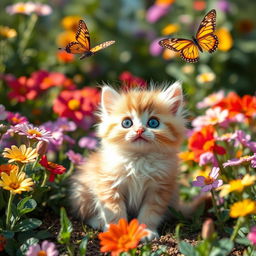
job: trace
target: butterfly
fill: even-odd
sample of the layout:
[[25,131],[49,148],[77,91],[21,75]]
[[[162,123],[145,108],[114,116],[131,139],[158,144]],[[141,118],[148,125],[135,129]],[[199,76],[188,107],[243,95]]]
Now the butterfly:
[[207,51],[212,54],[217,48],[219,43],[218,38],[214,33],[216,26],[216,13],[215,9],[213,9],[207,13],[201,22],[195,37],[193,35],[192,40],[180,38],[176,38],[164,39],[159,42],[160,46],[167,48],[180,53],[181,57],[187,62],[194,63],[199,60],[199,52]]
[[80,19],[79,23],[75,38],[76,40],[69,43],[63,48],[58,48],[64,50],[69,53],[76,54],[81,54],[83,55],[79,58],[82,59],[93,55],[97,52],[115,43],[115,41],[107,41],[95,46],[96,47],[91,48],[90,43],[90,37],[88,29],[84,21]]

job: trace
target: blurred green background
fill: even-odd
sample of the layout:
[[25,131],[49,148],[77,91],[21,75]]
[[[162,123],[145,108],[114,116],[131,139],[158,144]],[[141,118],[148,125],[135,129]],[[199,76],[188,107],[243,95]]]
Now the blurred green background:
[[[195,97],[195,101],[200,100],[211,92],[221,89],[234,90],[241,94],[254,94],[255,90],[256,70],[256,38],[255,21],[256,5],[252,0],[234,1],[229,0],[193,1],[184,0],[170,1],[148,1],[126,0],[107,1],[91,0],[82,1],[78,0],[66,0],[36,1],[49,5],[53,11],[47,16],[38,16],[18,14],[11,15],[7,13],[6,7],[19,1],[0,0],[0,25],[15,29],[17,33],[16,37],[6,39],[2,35],[0,45],[0,72],[13,74],[18,77],[23,75],[28,76],[34,71],[42,69],[61,72],[74,80],[78,87],[99,85],[102,81],[118,85],[120,73],[127,71],[148,81],[174,81],[178,79],[183,81],[186,94]],[[200,62],[193,64],[187,64],[179,57],[174,57],[157,46],[156,42],[162,38],[173,37],[191,38],[196,32],[197,28],[204,15],[213,8],[217,9],[217,29],[226,29],[220,31],[218,35],[222,41],[229,41],[229,49],[219,50],[212,54],[206,53],[201,54]],[[92,46],[107,40],[115,40],[117,43],[91,57],[80,61],[78,56],[71,62],[60,61],[57,56],[61,41],[60,35],[66,31],[62,24],[63,18],[68,16],[79,16],[86,21],[90,34]],[[165,15],[154,20],[154,8],[164,3],[165,7]],[[169,24],[174,25],[173,31],[162,31]],[[209,79],[207,75],[200,80],[199,75],[212,73]]]

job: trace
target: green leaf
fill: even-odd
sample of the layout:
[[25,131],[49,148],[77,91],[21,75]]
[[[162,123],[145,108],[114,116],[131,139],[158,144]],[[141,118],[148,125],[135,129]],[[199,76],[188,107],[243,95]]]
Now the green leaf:
[[68,218],[67,215],[66,210],[62,207],[61,206],[60,214],[60,218],[61,228],[58,237],[58,242],[60,242],[62,244],[68,244],[70,239],[71,233],[73,230],[72,224]]
[[193,246],[188,243],[184,241],[182,241],[178,244],[179,246],[179,248],[180,252],[186,256],[198,256],[198,254]]
[[233,248],[234,244],[232,241],[226,238],[219,240],[214,243],[214,246],[210,254],[210,256],[224,256],[229,255],[229,254]]
[[252,243],[245,237],[241,238],[237,238],[235,241],[236,243],[241,244],[247,246],[248,246]]
[[86,235],[82,240],[79,246],[79,255],[81,256],[85,256],[86,254],[88,241],[88,237]]
[[39,239],[42,240],[52,237],[54,236],[52,234],[46,230],[41,230],[37,232],[34,237]]
[[25,231],[32,230],[38,227],[42,224],[42,221],[38,219],[34,218],[29,218],[24,220],[23,220],[19,222],[15,225],[13,230],[17,232],[18,231],[24,232]]
[[16,241],[13,239],[9,239],[8,238],[7,243],[5,247],[5,251],[8,255],[13,256],[15,256],[18,249],[18,245]]
[[28,239],[20,246],[19,250],[18,250],[16,255],[19,256],[24,256],[31,245],[33,245],[39,242],[40,241],[36,238],[33,237]]
[[30,212],[34,210],[36,208],[37,204],[35,200],[31,198],[31,196],[27,197],[23,199],[18,203],[17,207],[18,213],[20,216]]

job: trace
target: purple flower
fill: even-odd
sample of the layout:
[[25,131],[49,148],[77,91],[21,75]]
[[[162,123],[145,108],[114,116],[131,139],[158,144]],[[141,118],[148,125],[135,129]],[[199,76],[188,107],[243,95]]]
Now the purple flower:
[[202,187],[202,192],[206,192],[219,187],[223,184],[223,181],[219,179],[217,181],[217,178],[219,174],[219,168],[217,167],[213,167],[212,171],[210,172],[209,176],[206,177],[202,176],[197,176],[195,181],[192,182],[193,186],[200,187]]
[[170,8],[170,6],[168,5],[159,5],[153,4],[147,11],[146,18],[149,23],[154,23],[160,19],[160,18],[164,16],[169,12]]
[[157,56],[160,55],[163,50],[163,46],[162,48],[159,44],[159,41],[163,38],[157,38],[155,39],[154,39],[150,45],[150,46],[149,50],[151,55],[153,56]]
[[7,117],[7,112],[5,111],[5,107],[4,106],[0,104],[0,120],[5,120]]
[[85,163],[86,159],[80,154],[79,153],[75,153],[73,150],[69,150],[66,154],[71,162],[75,164],[76,165],[80,165],[84,163]]
[[[41,255],[54,256],[58,256],[59,254],[59,253],[56,249],[55,243],[49,242],[45,240],[44,242],[43,240],[41,247],[39,244],[31,245],[26,253],[26,256],[36,256]],[[42,254],[39,254],[40,253]]]
[[69,120],[65,117],[61,117],[57,119],[55,123],[54,121],[52,124],[53,125],[56,127],[56,126],[64,131],[75,131],[77,129],[77,125],[72,121]]
[[82,148],[86,148],[92,150],[96,148],[98,143],[97,139],[93,137],[83,137],[79,140],[78,145]]
[[224,12],[228,12],[230,9],[230,3],[226,0],[219,0],[217,3],[218,9],[219,9]]
[[199,165],[202,166],[207,164],[210,163],[214,166],[217,167],[218,165],[217,159],[216,158],[212,152],[206,152],[202,154],[201,153],[199,160]]
[[231,159],[224,163],[223,162],[223,166],[224,168],[228,166],[235,166],[240,165],[246,162],[251,162],[253,160],[252,166],[253,166],[256,160],[256,154],[255,154],[251,156],[245,156],[238,158]]

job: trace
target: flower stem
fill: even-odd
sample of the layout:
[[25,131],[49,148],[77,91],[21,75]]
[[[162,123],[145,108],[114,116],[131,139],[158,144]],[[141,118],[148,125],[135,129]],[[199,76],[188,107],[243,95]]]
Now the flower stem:
[[6,214],[6,226],[8,230],[10,226],[11,208],[12,202],[14,198],[14,193],[13,195],[10,191],[10,195],[9,197],[7,209]]
[[44,173],[44,177],[42,182],[41,187],[44,187],[48,179],[48,173],[46,170]]
[[211,190],[212,200],[213,205],[216,215],[217,218],[220,223],[222,223],[222,221],[220,217],[220,214],[219,209],[217,205],[216,199],[215,198],[215,194],[213,190]]
[[237,222],[232,234],[230,239],[232,240],[230,241],[234,241],[234,239],[235,239],[240,228],[244,220],[241,216],[240,218],[238,218]]

